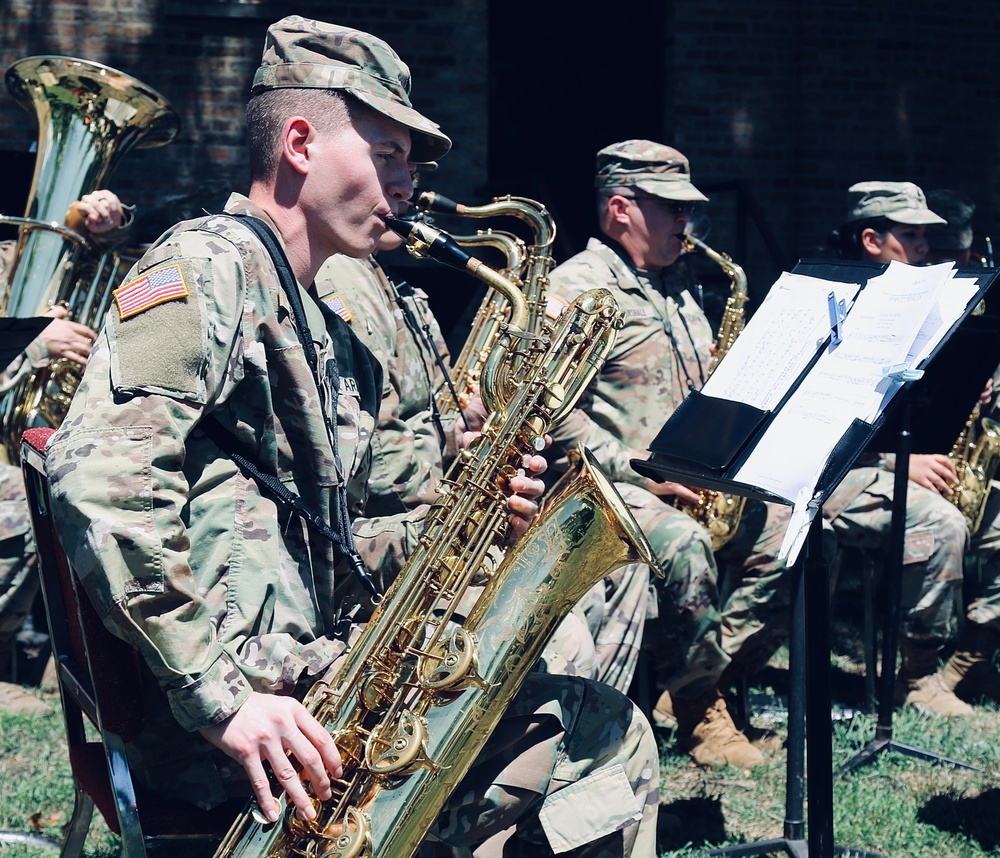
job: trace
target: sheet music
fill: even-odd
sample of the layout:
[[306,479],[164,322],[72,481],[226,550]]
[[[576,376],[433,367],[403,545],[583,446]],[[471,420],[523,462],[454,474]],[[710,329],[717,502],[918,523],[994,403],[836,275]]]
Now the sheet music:
[[766,411],[774,409],[815,355],[817,347],[831,333],[827,301],[830,293],[850,307],[860,289],[860,284],[834,283],[825,279],[784,272],[775,283],[762,303],[702,389],[704,395],[746,403]]
[[[965,310],[969,297],[962,303],[957,294],[942,298],[945,290],[953,288],[954,268],[951,264],[921,268],[892,262],[883,274],[871,280],[857,296],[842,328],[842,342],[828,345],[814,367],[782,407],[735,476],[736,481],[757,486],[794,502],[793,518],[782,547],[782,556],[793,563],[813,516],[806,508],[817,482],[833,450],[855,419],[871,423],[903,383],[884,375],[889,368],[911,366],[916,356],[928,353]],[[768,360],[794,359],[772,330],[771,339],[756,344]],[[745,372],[734,360],[728,370],[736,375]],[[764,359],[758,354],[747,366],[756,366]],[[966,284],[959,281],[958,288],[968,295]],[[838,284],[826,283],[828,291]]]

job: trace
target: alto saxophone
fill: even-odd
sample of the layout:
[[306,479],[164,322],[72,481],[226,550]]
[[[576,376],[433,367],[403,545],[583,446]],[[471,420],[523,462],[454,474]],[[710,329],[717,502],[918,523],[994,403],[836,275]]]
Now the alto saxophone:
[[944,497],[955,505],[964,516],[970,535],[975,535],[982,523],[993,477],[1000,462],[1000,424],[990,418],[980,417],[981,404],[977,402],[948,455],[958,476],[958,482],[952,486],[952,494]]
[[577,600],[613,569],[633,561],[656,567],[649,544],[607,477],[586,450],[576,456],[575,466],[555,488],[526,534],[508,548],[509,513],[504,485],[521,469],[524,457],[542,448],[544,433],[573,406],[603,362],[622,323],[616,302],[606,289],[591,290],[568,307],[546,343],[537,343],[515,372],[509,358],[528,315],[523,295],[509,280],[463,252],[449,237],[425,224],[388,220],[389,225],[406,237],[410,249],[464,269],[506,295],[512,314],[483,369],[482,394],[490,413],[481,434],[450,469],[418,545],[378,606],[334,679],[311,688],[304,704],[334,737],[344,763],[344,776],[332,783],[333,798],[315,803],[317,819],[305,822],[281,797],[282,817],[270,825],[251,810],[239,817],[216,854],[220,858],[315,856],[325,858],[405,858],[416,851],[451,793],[470,767],[556,627]]
[[[731,289],[720,324],[715,349],[708,367],[708,375],[712,372],[728,351],[745,326],[745,304],[748,298],[747,279],[744,270],[727,255],[717,252],[693,235],[685,235],[683,241],[685,250],[690,253],[699,250],[719,266],[731,280]],[[672,505],[689,515],[708,529],[713,551],[720,549],[736,534],[747,498],[713,490],[700,490],[696,503],[676,499]]]

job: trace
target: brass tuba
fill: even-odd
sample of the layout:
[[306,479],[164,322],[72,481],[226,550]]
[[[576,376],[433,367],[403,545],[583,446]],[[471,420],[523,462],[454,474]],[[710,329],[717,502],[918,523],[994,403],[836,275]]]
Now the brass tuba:
[[[120,261],[116,252],[104,252],[84,235],[64,225],[69,205],[102,185],[122,155],[132,147],[147,148],[168,144],[179,131],[179,117],[163,97],[133,77],[95,62],[60,56],[33,56],[13,63],[6,72],[7,87],[19,105],[36,114],[39,130],[35,168],[24,217],[0,215],[0,222],[19,227],[15,254],[0,307],[6,316],[27,317],[39,315],[55,303],[66,306],[75,320],[96,329],[110,302],[110,291],[120,275]],[[3,440],[10,462],[18,461],[22,431],[35,426],[59,426],[80,380],[80,369],[71,361],[57,360],[20,381],[0,399]]]
[[[748,296],[746,275],[742,268],[727,255],[715,251],[694,235],[687,233],[683,240],[685,250],[690,253],[700,251],[722,268],[723,272],[731,279],[731,290],[724,310],[717,337],[715,351],[709,364],[708,373],[712,372],[731,347],[745,326],[745,304]],[[736,534],[747,498],[713,490],[701,490],[695,503],[675,500],[672,505],[688,514],[709,530],[713,551],[721,548]]]
[[955,505],[964,516],[970,535],[975,535],[982,523],[994,475],[1000,462],[1000,424],[989,418],[980,417],[981,404],[977,402],[959,436],[956,440],[949,455],[958,477],[958,482],[952,486],[952,494],[943,497]]
[[334,680],[312,687],[304,704],[334,737],[344,762],[344,776],[332,784],[333,798],[316,804],[317,818],[307,823],[281,797],[282,819],[269,825],[251,811],[240,816],[216,853],[217,858],[316,856],[327,858],[406,858],[417,850],[445,802],[468,770],[543,649],[552,631],[581,596],[613,569],[632,561],[655,565],[649,545],[609,480],[586,451],[579,455],[525,535],[510,548],[506,544],[509,516],[503,485],[522,465],[524,456],[538,450],[545,432],[572,407],[602,363],[622,322],[616,303],[608,290],[592,289],[566,308],[551,336],[514,369],[509,358],[528,313],[522,293],[506,278],[464,253],[449,237],[426,224],[388,221],[416,251],[462,268],[506,295],[512,307],[511,318],[484,367],[481,390],[491,412],[481,434],[451,467],[419,543],[348,654]]

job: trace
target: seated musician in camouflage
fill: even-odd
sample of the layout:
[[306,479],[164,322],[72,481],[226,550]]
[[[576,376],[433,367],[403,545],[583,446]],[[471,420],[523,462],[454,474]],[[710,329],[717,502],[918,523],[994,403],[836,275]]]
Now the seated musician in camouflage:
[[[673,483],[654,483],[632,470],[630,459],[647,457],[646,449],[665,420],[689,392],[703,385],[713,345],[713,333],[703,312],[673,267],[682,252],[682,235],[696,204],[707,199],[692,183],[687,158],[676,149],[647,140],[629,140],[603,148],[597,155],[597,207],[601,236],[590,240],[585,250],[555,268],[550,277],[550,294],[568,302],[587,289],[604,286],[613,292],[625,314],[625,325],[606,364],[576,409],[553,433],[554,450],[583,442],[599,457],[649,538],[666,578],[656,582],[656,604],[652,604],[642,641],[656,666],[657,721],[676,716],[679,742],[699,764],[753,767],[765,761],[762,752],[735,726],[721,691],[741,672],[755,671],[771,656],[787,624],[789,601],[786,568],[776,558],[788,517],[787,508],[748,502],[738,533],[714,556],[707,529],[668,503],[674,497],[693,502],[697,497],[691,488]],[[729,597],[720,595],[720,566],[727,570]]]
[[[365,513],[370,517],[401,512],[434,502],[442,477],[457,453],[464,427],[480,428],[484,416],[481,399],[475,394],[466,408],[465,421],[458,420],[454,410],[442,418],[434,399],[446,387],[442,366],[449,366],[449,352],[425,291],[405,283],[401,293],[389,271],[372,256],[361,261],[338,254],[325,262],[316,277],[318,297],[346,320],[362,341],[383,361],[384,383],[377,430],[371,444],[373,453]],[[551,673],[578,675],[604,682],[627,693],[636,667],[647,596],[645,567],[628,566],[611,574],[611,586],[599,582],[561,623],[542,655],[538,669]],[[402,238],[390,231],[379,240],[379,253],[392,251],[402,245]],[[428,165],[419,165],[420,174],[427,172]]]
[[[14,639],[30,612],[39,588],[35,565],[35,551],[29,522],[27,504],[20,467],[0,464],[0,710],[17,713],[38,713],[50,711],[50,707],[29,693],[21,686],[11,682]],[[59,305],[46,312],[53,320],[0,375],[0,394],[8,391],[34,371],[60,357],[85,365],[95,334],[89,328],[67,318],[68,311]],[[81,198],[73,207],[75,219],[73,226],[104,242],[118,242],[128,224],[123,207],[116,195],[108,191],[96,191]],[[0,281],[7,282],[15,253],[16,241],[0,243]]]
[[[909,704],[923,711],[944,716],[968,716],[973,709],[956,695],[939,671],[938,656],[952,634],[954,603],[963,579],[963,562],[969,536],[962,514],[943,498],[956,478],[954,468],[946,454],[910,455],[903,568],[903,615],[900,636],[901,667],[896,686],[897,704]],[[946,221],[928,208],[922,189],[912,183],[872,181],[855,184],[848,191],[848,214],[843,225],[831,235],[831,244],[842,257],[877,262],[897,261],[915,265],[922,264],[928,250],[926,227]],[[866,458],[851,470],[823,506],[824,517],[834,528],[840,545],[855,545],[868,550],[886,550],[889,542],[894,481],[894,455]]]
[[[966,580],[965,595],[973,598],[967,606],[954,651],[940,672],[942,681],[962,700],[973,704],[983,699],[1000,704],[1000,675],[994,662],[1000,648],[1000,490],[994,481],[988,491],[981,525],[971,536],[965,567]],[[927,205],[947,222],[940,224],[929,224],[926,231],[928,250],[925,261],[930,264],[949,261],[964,267],[983,265],[988,261],[972,251],[974,235],[972,221],[976,206],[968,196],[951,189],[927,191]],[[998,367],[980,398],[980,416],[996,421],[1000,417],[997,394],[1000,387],[1000,367]]]
[[[363,519],[380,384],[377,360],[315,295],[315,274],[335,252],[362,259],[372,253],[389,217],[412,194],[411,164],[437,159],[451,147],[447,137],[409,104],[409,70],[388,45],[367,33],[292,16],[270,26],[246,114],[252,179],[248,198],[234,193],[224,213],[187,221],[165,234],[140,260],[117,296],[69,414],[50,444],[48,466],[54,508],[70,558],[108,626],[136,646],[147,671],[148,729],[128,749],[137,774],[153,791],[212,806],[231,796],[254,796],[267,818],[279,814],[264,771],[268,763],[291,804],[308,820],[316,816],[304,783],[322,800],[331,797],[330,778],[342,776],[341,757],[327,730],[298,701],[349,647],[353,612],[361,603],[355,576],[334,560],[333,545],[285,505],[280,506],[216,444],[225,438],[209,426],[233,434],[265,473],[280,479],[336,528],[350,512],[359,552],[373,578],[391,576],[421,530],[417,513]],[[513,825],[523,854],[552,848],[576,855],[655,855],[658,753],[646,720],[623,695],[583,679],[532,675],[433,827],[435,837],[497,856]],[[304,352],[271,256],[238,214],[251,214],[272,228],[290,263],[312,338]],[[515,535],[535,516],[541,483],[530,473],[510,479],[508,500]],[[156,295],[140,294],[155,274]],[[319,378],[308,365],[314,352]]]

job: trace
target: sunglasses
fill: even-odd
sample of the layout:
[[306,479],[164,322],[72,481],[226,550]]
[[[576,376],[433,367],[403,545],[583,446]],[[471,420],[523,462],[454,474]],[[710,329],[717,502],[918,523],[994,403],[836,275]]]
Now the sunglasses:
[[626,198],[637,202],[646,201],[651,201],[659,206],[664,207],[672,214],[676,216],[685,215],[691,215],[696,211],[697,203],[692,201],[679,201],[669,200],[650,195],[623,195],[622,196]]

